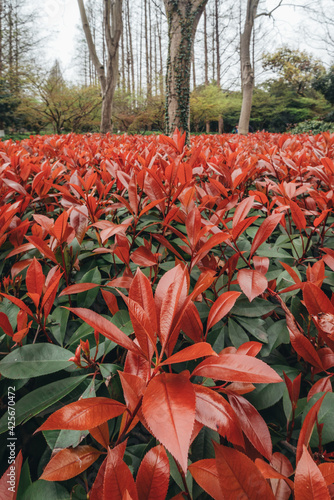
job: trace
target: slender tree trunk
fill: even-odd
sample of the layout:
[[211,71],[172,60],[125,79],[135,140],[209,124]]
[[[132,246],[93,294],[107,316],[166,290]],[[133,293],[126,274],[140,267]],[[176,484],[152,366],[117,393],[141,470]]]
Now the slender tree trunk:
[[204,10],[204,71],[205,81],[205,85],[207,85],[209,84],[208,73],[208,52],[207,33],[207,18],[206,7]]
[[169,41],[166,82],[166,130],[167,134],[172,134],[176,127],[181,131],[186,131],[188,140],[189,132],[189,114],[191,59],[193,42],[199,20],[208,0],[197,0],[193,1],[189,0],[164,0],[168,22]]
[[113,4],[110,0],[104,0],[104,34],[106,42],[107,56],[107,70],[98,58],[95,45],[93,40],[84,5],[83,0],[78,0],[79,7],[82,23],[88,46],[91,58],[100,81],[102,97],[102,106],[100,132],[105,133],[112,131],[112,108],[113,98],[118,78],[119,43],[122,32],[122,0],[114,0]]
[[251,51],[250,49],[252,32],[259,2],[259,0],[247,0],[247,7],[246,18],[243,31],[240,37],[240,54],[241,72],[242,94],[243,95],[241,112],[239,122],[238,133],[242,135],[248,134],[252,103],[253,90],[254,86],[254,77],[253,68],[251,62]]

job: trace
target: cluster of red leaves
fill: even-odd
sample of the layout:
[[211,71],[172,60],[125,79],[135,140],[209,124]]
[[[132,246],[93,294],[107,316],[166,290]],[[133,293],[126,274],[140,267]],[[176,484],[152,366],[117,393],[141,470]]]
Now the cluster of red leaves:
[[[49,320],[56,303],[64,304],[69,313],[94,330],[95,354],[91,356],[89,340],[81,341],[71,359],[79,369],[88,370],[97,378],[101,375],[97,354],[101,336],[119,346],[123,365],[118,374],[122,390],[122,400],[102,396],[80,399],[60,408],[42,423],[38,431],[65,430],[88,431],[99,447],[86,444],[56,451],[40,477],[48,481],[66,481],[88,469],[97,460],[100,464],[89,498],[124,500],[166,499],[170,477],[170,459],[174,459],[184,486],[174,498],[190,497],[188,471],[201,488],[215,499],[262,498],[295,499],[334,498],[334,465],[329,461],[320,441],[318,455],[313,455],[309,445],[314,428],[323,431],[317,416],[326,393],[332,392],[331,376],[334,365],[334,301],[326,282],[326,267],[334,272],[334,250],[328,240],[332,233],[334,174],[334,135],[295,136],[258,133],[247,137],[217,136],[193,137],[191,147],[185,146],[185,137],[176,132],[173,138],[159,137],[76,135],[31,138],[20,143],[0,143],[0,246],[5,258],[1,297],[17,307],[16,332],[8,314],[0,310],[0,323],[10,350],[21,349],[29,343],[56,343]],[[294,362],[299,363],[301,373],[293,380],[283,373],[292,411],[287,427],[287,444],[295,440],[295,461],[291,462],[281,451],[274,452],[269,425],[247,396],[259,384],[282,383],[282,379],[268,363],[258,358],[263,343],[253,340],[215,351],[210,335],[212,328],[227,319],[244,293],[250,303],[261,297],[261,304],[279,304],[281,313],[263,312],[262,316],[285,317]],[[133,328],[130,336],[94,308],[72,307],[76,297],[99,288],[109,316],[117,313],[125,303]],[[145,453],[135,478],[124,460],[128,439],[137,424],[160,443]],[[76,281],[87,248],[93,257],[110,257],[110,272],[104,283]],[[189,450],[204,426],[219,433],[220,444],[214,443],[215,458],[205,458],[189,463]],[[322,394],[306,414],[298,436],[293,436],[302,378],[309,383],[308,400],[317,393]],[[268,240],[273,243],[279,234],[286,236],[291,255],[281,262],[261,251]],[[286,287],[278,286],[278,278],[266,278],[268,271],[277,270],[276,263],[293,284]],[[301,292],[304,317],[296,318],[288,298]],[[195,304],[205,303],[209,310],[204,320]],[[117,430],[110,435],[109,420],[117,421]]]

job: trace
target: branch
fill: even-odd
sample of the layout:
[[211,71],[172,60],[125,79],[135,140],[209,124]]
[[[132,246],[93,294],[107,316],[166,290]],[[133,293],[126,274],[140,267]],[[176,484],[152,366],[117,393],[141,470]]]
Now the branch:
[[85,35],[90,55],[93,63],[99,76],[99,77],[104,76],[104,68],[99,59],[97,55],[96,48],[92,36],[84,4],[83,0],[77,0],[80,12],[81,19],[82,21],[82,25]]
[[268,12],[263,12],[256,15],[255,18],[257,18],[263,16],[271,17],[274,11],[278,9],[282,4],[284,0],[280,0],[278,4],[272,10]]

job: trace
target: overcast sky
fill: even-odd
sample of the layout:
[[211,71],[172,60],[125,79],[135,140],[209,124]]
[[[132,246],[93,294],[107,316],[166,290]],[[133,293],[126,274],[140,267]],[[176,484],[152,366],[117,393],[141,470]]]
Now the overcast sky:
[[[37,0],[42,21],[41,25],[45,27],[47,37],[44,45],[45,57],[50,67],[56,58],[60,60],[62,68],[66,77],[70,79],[75,78],[75,72],[71,68],[74,56],[75,40],[77,33],[77,26],[80,22],[80,18],[77,0]],[[307,22],[307,18],[304,12],[300,9],[289,6],[282,6],[274,12],[275,22],[268,20],[268,27],[272,26],[273,39],[277,47],[287,43],[293,48],[298,48],[312,52],[318,57],[324,60],[325,64],[330,64],[330,59],[325,52],[320,52],[315,47],[316,43],[312,41],[303,28]],[[260,4],[259,12],[265,7],[270,10],[270,9],[277,5],[279,0],[263,0]],[[284,0],[287,4],[289,0]]]

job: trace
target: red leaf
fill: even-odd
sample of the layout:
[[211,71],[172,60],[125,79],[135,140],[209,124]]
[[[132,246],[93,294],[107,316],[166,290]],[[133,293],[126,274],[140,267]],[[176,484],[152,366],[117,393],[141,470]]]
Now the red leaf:
[[258,248],[262,245],[272,233],[275,229],[278,224],[281,220],[283,215],[275,213],[265,219],[258,230],[254,238],[251,248],[250,257],[255,253]]
[[139,349],[132,340],[127,337],[119,328],[109,321],[100,315],[95,312],[88,309],[82,308],[66,308],[68,309],[79,317],[93,328],[103,335],[119,345],[137,354],[141,353]]
[[45,277],[42,270],[42,267],[39,263],[36,258],[34,258],[27,271],[26,277],[26,281],[27,291],[32,294],[37,294],[40,298],[42,293],[45,281]]
[[84,292],[100,286],[100,285],[92,283],[79,283],[66,287],[59,295],[59,297],[66,295],[74,294]]
[[49,283],[47,278],[46,283],[47,289],[44,295],[42,301],[41,307],[43,308],[45,318],[47,318],[49,314],[54,303],[55,298],[60,280],[63,274],[64,273],[59,273],[59,270],[57,270],[57,273],[53,275]]
[[[255,464],[258,468],[262,474],[265,479],[274,479],[283,480],[289,485],[291,490],[293,490],[294,486],[293,482],[285,476],[279,472],[275,470],[272,466],[263,460],[258,458],[255,460]],[[288,493],[289,495],[287,498],[291,497],[290,496],[290,489]],[[275,498],[277,498],[277,495],[275,495]]]
[[324,478],[327,485],[327,486],[333,484],[334,482],[334,463],[330,463],[326,462],[328,463],[323,463],[318,466]]
[[262,417],[250,402],[241,396],[232,394],[228,396],[230,404],[237,416],[243,431],[251,443],[256,449],[261,454],[270,461],[272,457],[272,445],[270,433],[266,423]]
[[82,399],[64,406],[55,412],[39,427],[38,431],[47,430],[69,429],[72,430],[88,430],[98,426],[111,419],[123,414],[126,409],[125,405],[117,401],[108,398],[100,397],[96,397],[92,398]]
[[242,293],[233,291],[231,292],[226,292],[220,295],[216,301],[215,301],[210,310],[207,323],[207,332],[211,328],[227,314],[231,310],[235,303],[237,299]]
[[293,331],[290,327],[292,323],[287,323],[288,329],[289,331],[291,344],[293,348],[302,358],[313,366],[317,368],[321,371],[325,370],[323,368],[321,360],[317,352],[309,340],[303,334],[299,332],[297,328],[293,328]]
[[295,479],[295,500],[330,500],[330,496],[324,479],[318,467],[311,457],[305,445],[302,446],[302,454],[296,468]]
[[189,213],[187,216],[186,221],[186,229],[187,233],[191,246],[191,248],[195,248],[197,242],[201,227],[201,215],[199,209],[195,206]]
[[253,462],[247,456],[240,452],[231,448],[221,446],[214,442],[216,458],[216,465],[221,487],[225,500],[234,500],[238,498],[242,498],[256,500],[274,500],[274,496],[269,485]]
[[195,419],[195,394],[193,386],[187,377],[183,373],[179,374],[161,373],[152,379],[147,388],[144,395],[142,406],[143,413],[146,421],[153,434],[170,452],[173,456],[180,464],[185,474],[187,470],[187,459],[189,446]]
[[[9,465],[8,469],[4,473],[0,480],[0,500],[16,500],[22,465],[23,460],[22,451],[20,451],[16,457],[14,462]],[[10,442],[6,443],[10,445]]]
[[269,265],[270,261],[268,257],[265,257],[253,256],[253,262],[255,270],[259,272],[264,275],[266,274],[269,268]]
[[102,445],[103,447],[107,449],[109,445],[109,429],[108,424],[109,423],[105,422],[104,423],[89,430],[90,433],[96,441]]
[[191,376],[199,376],[212,378],[218,380],[222,380],[234,382],[267,383],[277,383],[282,382],[281,378],[272,368],[262,361],[247,355],[237,354],[221,354],[217,357],[209,357],[196,367]]
[[169,357],[163,362],[159,366],[174,364],[172,363],[179,363],[200,358],[200,357],[211,356],[218,356],[212,348],[211,345],[205,342],[200,342],[193,345],[189,346],[185,348],[173,355]]
[[68,224],[68,219],[69,215],[65,210],[55,221],[53,226],[52,231],[54,235],[57,239],[59,243],[60,244],[64,243],[68,238],[72,232],[74,232],[73,228],[71,228]]
[[140,247],[133,251],[130,258],[136,264],[140,266],[147,267],[149,267],[157,265],[158,261],[157,257],[148,249],[145,247]]
[[170,470],[168,457],[164,448],[162,445],[158,445],[150,450],[144,457],[139,468],[136,480],[138,495],[139,500],[165,500],[168,490]]
[[298,204],[291,200],[290,201],[290,208],[293,221],[299,231],[306,228],[306,220],[303,212],[299,206]]
[[103,496],[103,500],[109,500],[112,492],[112,500],[123,500],[126,491],[129,493],[133,500],[138,500],[137,491],[133,477],[128,467],[123,460],[123,458],[126,446],[126,440],[123,443],[112,449],[108,448],[108,453],[104,477]]
[[327,313],[334,314],[334,307],[333,305],[325,293],[318,287],[312,283],[305,283],[303,290],[303,297],[306,307],[308,311],[311,316],[315,316],[319,313]]
[[[291,492],[290,488],[293,489],[294,485],[291,483],[289,479],[284,480],[278,479],[270,479],[270,483],[275,496],[276,500],[287,500],[290,498]],[[281,474],[285,477],[288,477],[292,475],[294,471],[292,466],[290,462],[286,456],[279,452],[273,454],[272,460],[270,464],[274,470]],[[290,487],[286,485],[289,483]]]
[[30,308],[21,300],[13,296],[7,294],[1,293],[0,294],[0,295],[6,298],[17,306],[23,311],[33,318],[34,316]]
[[261,273],[255,270],[247,269],[242,269],[238,272],[237,279],[238,283],[240,287],[245,294],[248,298],[250,302],[265,291],[268,285],[268,282],[265,276]]
[[[138,303],[148,316],[152,331],[155,334],[157,330],[157,320],[155,302],[153,296],[152,288],[150,282],[146,276],[138,269],[132,282],[130,287],[129,294],[129,298]],[[153,335],[152,339],[155,339],[155,335]]]
[[56,453],[56,455],[52,457],[50,461],[45,468],[40,478],[47,481],[64,481],[72,478],[83,472],[95,462],[101,454],[100,451],[90,446],[84,445],[86,446],[79,446],[76,448],[65,448]]
[[140,377],[147,382],[151,374],[151,370],[150,363],[142,356],[134,353],[128,350],[126,357],[124,367],[124,372]]
[[38,236],[31,235],[33,236],[26,236],[26,239],[46,257],[56,264],[58,264],[57,260],[53,251],[49,248],[47,244],[43,239]]
[[12,337],[14,332],[13,331],[12,327],[6,314],[2,312],[0,312],[0,327],[4,332],[6,334]]
[[148,360],[152,360],[153,350],[156,345],[156,331],[153,330],[152,325],[146,312],[138,303],[119,292],[121,296],[122,296],[128,307],[130,317],[138,343],[142,350]]
[[259,342],[254,341],[250,341],[241,345],[237,350],[237,354],[243,354],[254,357],[259,353],[263,345]]
[[192,464],[188,467],[191,474],[200,487],[207,493],[215,500],[226,500],[221,489],[215,459],[203,459]]
[[101,292],[104,299],[108,307],[108,308],[112,315],[115,315],[118,310],[119,310],[118,306],[117,299],[114,294],[103,289],[101,289]]
[[196,397],[196,420],[202,424],[216,431],[221,435],[225,437],[234,444],[239,446],[244,447],[244,441],[240,426],[234,411],[228,402],[219,394],[209,388],[204,386],[194,385]]
[[138,376],[129,373],[118,371],[122,386],[124,396],[127,406],[131,413],[133,413],[137,406],[144,393],[146,386],[146,381]]
[[181,328],[184,333],[192,340],[196,343],[198,342],[202,342],[203,338],[203,325],[198,311],[194,303],[190,302],[188,306],[184,312],[181,322]]
[[238,205],[235,211],[233,218],[232,228],[234,229],[237,225],[237,224],[245,219],[253,205],[255,197],[253,196],[249,196],[251,197],[244,198]]
[[284,378],[288,391],[290,400],[292,404],[292,405],[296,405],[298,401],[299,397],[301,380],[301,373],[297,376],[293,382],[289,379],[285,373],[284,371],[283,373]]
[[105,458],[101,465],[99,469],[92,487],[89,493],[89,499],[92,500],[99,500],[103,499],[103,491],[104,479],[105,471],[107,460],[107,458]]
[[303,447],[308,445],[310,440],[320,407],[324,398],[326,394],[324,394],[312,407],[308,412],[304,420],[299,436],[297,445],[296,460],[297,465],[301,458],[303,451]]
[[312,387],[308,393],[307,398],[307,402],[311,399],[314,394],[321,392],[332,392],[332,385],[330,380],[332,376],[333,375],[329,375],[329,376],[319,379]]

